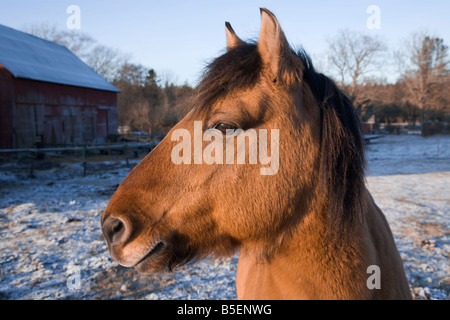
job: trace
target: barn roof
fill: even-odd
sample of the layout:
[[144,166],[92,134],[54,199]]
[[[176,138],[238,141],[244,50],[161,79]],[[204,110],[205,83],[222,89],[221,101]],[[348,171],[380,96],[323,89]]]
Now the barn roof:
[[118,89],[97,73],[64,46],[45,40],[23,32],[10,28],[0,24],[0,62],[15,78],[23,78],[54,83],[110,91],[118,92]]

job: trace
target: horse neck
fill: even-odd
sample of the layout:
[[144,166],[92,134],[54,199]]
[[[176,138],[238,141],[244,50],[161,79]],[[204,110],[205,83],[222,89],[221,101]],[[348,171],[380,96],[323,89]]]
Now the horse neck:
[[[352,284],[365,284],[365,274],[360,273],[364,264],[363,242],[356,232],[354,238],[348,239],[344,246],[335,241],[328,231],[327,213],[328,209],[326,201],[320,201],[318,197],[309,205],[310,211],[299,213],[305,215],[302,219],[280,243],[278,250],[267,257],[263,257],[257,246],[243,246],[240,253],[237,282],[238,294],[239,298],[251,297],[262,298],[281,298],[285,297],[303,299],[311,299],[345,297],[359,297],[364,293],[365,287],[352,287]],[[258,288],[257,292],[252,292],[252,288]],[[358,282],[354,280],[360,278]]]

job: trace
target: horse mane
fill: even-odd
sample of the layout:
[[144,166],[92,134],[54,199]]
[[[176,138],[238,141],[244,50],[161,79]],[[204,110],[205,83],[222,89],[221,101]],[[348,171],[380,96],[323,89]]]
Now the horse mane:
[[362,219],[361,197],[364,190],[364,173],[366,166],[364,143],[360,120],[351,101],[336,85],[332,79],[320,73],[316,72],[309,56],[303,50],[296,54],[302,61],[304,65],[303,78],[309,86],[320,108],[321,129],[320,160],[320,169],[321,191],[328,196],[328,220],[329,230],[333,230],[336,237],[343,238],[348,235],[347,230],[358,221]]
[[[364,152],[364,146],[360,121],[350,100],[336,85],[332,79],[316,71],[309,56],[304,50],[292,53],[302,61],[303,70],[294,69],[289,72],[302,72],[298,77],[308,85],[320,109],[320,129],[321,133],[320,150],[320,194],[324,195],[328,201],[328,228],[335,238],[343,239],[347,233],[348,228],[361,219],[361,205],[360,201],[364,187],[364,172],[366,164]],[[263,69],[261,58],[255,43],[243,43],[215,59],[206,67],[203,78],[195,90],[195,98],[196,108],[203,110],[236,89],[250,88],[256,84],[260,77]]]

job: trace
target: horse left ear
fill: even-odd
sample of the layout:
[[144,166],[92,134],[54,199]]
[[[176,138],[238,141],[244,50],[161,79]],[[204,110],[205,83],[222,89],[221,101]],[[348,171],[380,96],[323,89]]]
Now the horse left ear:
[[236,34],[231,26],[232,25],[228,22],[225,22],[226,32],[226,43],[227,51],[229,51],[241,44],[244,44],[244,40],[243,42]]
[[264,8],[260,8],[261,14],[261,28],[260,35],[257,46],[263,62],[273,77],[273,81],[280,80],[289,86],[300,82],[303,68],[302,64],[300,59],[294,55],[276,18],[270,11]]

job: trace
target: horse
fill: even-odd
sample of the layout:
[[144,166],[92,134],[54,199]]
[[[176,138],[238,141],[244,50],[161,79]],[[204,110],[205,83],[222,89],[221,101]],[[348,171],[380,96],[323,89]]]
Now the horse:
[[[157,273],[210,257],[224,257],[239,253],[236,280],[237,299],[411,299],[410,290],[393,236],[385,216],[375,203],[365,185],[366,162],[360,122],[351,101],[329,77],[315,71],[312,61],[303,49],[295,51],[289,44],[275,15],[266,9],[261,9],[261,29],[258,41],[243,41],[238,37],[229,23],[225,22],[226,50],[208,65],[192,96],[186,102],[188,113],[173,127],[162,141],[134,168],[117,188],[101,218],[101,226],[112,258],[121,265],[134,268],[141,273]],[[250,154],[256,144],[270,148],[272,159],[277,166],[263,174],[270,164],[266,161],[250,161],[250,156],[241,163],[227,160],[239,154],[238,146],[225,155],[221,148],[237,146],[237,139],[243,135],[245,143],[240,152]],[[204,155],[209,153],[213,161]]]

